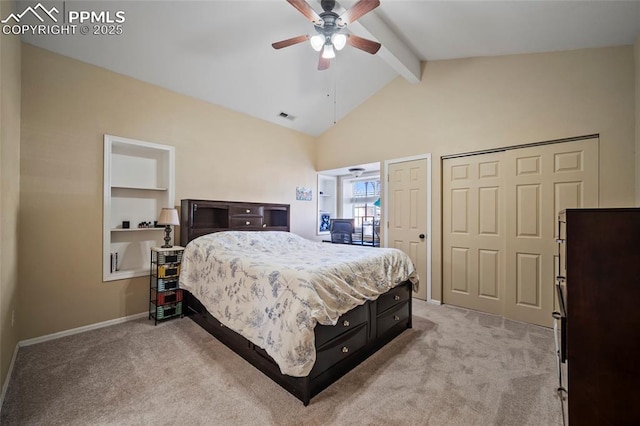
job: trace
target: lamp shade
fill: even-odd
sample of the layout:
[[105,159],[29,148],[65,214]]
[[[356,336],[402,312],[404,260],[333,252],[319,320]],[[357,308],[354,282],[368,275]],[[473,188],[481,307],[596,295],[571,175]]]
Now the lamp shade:
[[324,36],[320,34],[317,34],[309,38],[311,46],[314,50],[319,52],[323,47],[325,43],[325,36]]
[[160,213],[157,223],[159,225],[180,225],[177,209],[173,208],[163,208]]
[[323,51],[322,54],[322,58],[329,59],[335,58],[335,53],[333,45],[329,43],[325,43]]
[[336,33],[331,36],[331,41],[334,46],[335,49],[339,51],[343,49],[345,47],[347,40],[346,34]]

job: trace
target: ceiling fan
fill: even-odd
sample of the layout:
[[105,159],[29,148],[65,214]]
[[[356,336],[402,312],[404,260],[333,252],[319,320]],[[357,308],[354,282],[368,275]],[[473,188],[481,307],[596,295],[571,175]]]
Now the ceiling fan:
[[322,0],[321,5],[323,12],[319,14],[304,0],[286,0],[314,24],[317,34],[313,35],[303,35],[280,41],[272,44],[272,48],[279,49],[300,43],[309,40],[313,49],[320,52],[318,70],[324,70],[329,68],[330,60],[335,57],[335,51],[340,50],[347,44],[374,55],[381,47],[380,43],[363,38],[355,35],[342,32],[345,27],[380,5],[380,0],[360,0],[351,8],[341,15],[334,12],[335,0]]

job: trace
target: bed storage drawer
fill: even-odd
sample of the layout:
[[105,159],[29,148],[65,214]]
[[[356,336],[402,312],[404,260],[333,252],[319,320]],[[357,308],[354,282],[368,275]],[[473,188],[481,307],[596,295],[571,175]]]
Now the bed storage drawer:
[[322,347],[318,347],[316,351],[317,352],[316,361],[310,375],[311,379],[321,373],[335,364],[355,353],[360,349],[367,345],[368,328],[366,322],[347,332],[342,334],[337,338],[330,341]]
[[229,212],[232,217],[241,216],[258,216],[262,217],[264,214],[264,206],[243,205],[238,206],[232,206],[229,208]]
[[388,332],[396,327],[407,328],[407,324],[409,320],[410,310],[409,301],[406,301],[387,311],[378,316],[376,325],[377,329],[376,336],[381,336]]
[[230,222],[231,228],[249,228],[262,227],[263,223],[263,217],[231,217]]
[[369,304],[366,304],[359,306],[344,314],[339,318],[335,326],[318,324],[315,328],[315,344],[317,348],[323,345],[327,342],[348,331],[351,330],[359,325],[367,322],[369,318]]
[[411,288],[405,285],[401,285],[392,289],[378,298],[377,305],[377,310],[379,314],[394,306],[403,302],[410,299],[411,293]]

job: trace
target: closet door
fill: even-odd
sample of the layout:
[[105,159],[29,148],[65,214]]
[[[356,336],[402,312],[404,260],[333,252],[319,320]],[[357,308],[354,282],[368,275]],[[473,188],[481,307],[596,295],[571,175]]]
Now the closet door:
[[505,239],[503,166],[501,164],[502,153],[496,153],[455,158],[444,161],[443,166],[443,235],[443,302],[495,314],[502,315],[505,295],[504,285]]
[[558,213],[565,208],[598,207],[598,146],[596,138],[507,151],[503,154],[507,177],[506,197],[507,239],[506,277],[509,284],[506,289],[505,317],[517,320],[551,327],[554,298],[555,266],[557,222]]
[[502,152],[445,159],[443,163],[443,302],[455,305],[501,315],[511,319],[547,326],[552,323],[556,223],[557,213],[562,209],[574,207],[598,207],[598,143],[597,138],[506,150]]

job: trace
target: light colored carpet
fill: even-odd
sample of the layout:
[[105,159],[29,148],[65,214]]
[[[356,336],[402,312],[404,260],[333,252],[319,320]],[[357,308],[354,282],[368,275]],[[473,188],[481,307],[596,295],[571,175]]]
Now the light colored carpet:
[[408,330],[340,380],[315,397],[307,407],[188,319],[177,319],[154,326],[151,321],[138,320],[26,347],[20,349],[0,417],[2,425],[187,424],[218,425],[336,425],[357,424],[380,425],[562,425],[560,404],[556,396],[555,362],[551,330],[454,307],[430,305],[421,301],[414,301],[414,329]]

